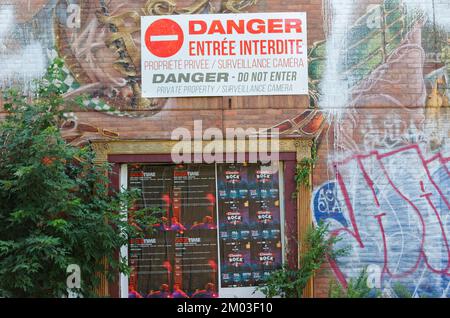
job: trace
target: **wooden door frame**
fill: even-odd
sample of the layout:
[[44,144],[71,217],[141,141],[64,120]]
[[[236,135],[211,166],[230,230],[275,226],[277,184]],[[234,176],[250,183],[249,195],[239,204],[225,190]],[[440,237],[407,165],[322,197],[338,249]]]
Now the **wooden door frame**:
[[[96,162],[100,164],[108,162],[113,165],[113,170],[110,175],[111,185],[115,190],[119,190],[120,165],[124,163],[148,163],[152,162],[157,163],[167,163],[170,157],[173,146],[180,141],[164,140],[92,140],[91,145],[96,153]],[[292,184],[294,179],[295,167],[305,158],[311,158],[311,152],[312,140],[298,137],[299,136],[283,136],[279,141],[280,161],[288,160],[289,164],[284,170],[288,169],[289,174],[285,173],[285,186],[287,178],[290,182],[286,192],[289,195],[285,195],[286,213],[289,209],[296,214],[297,232],[296,242],[302,242],[307,230],[312,224],[312,216],[310,208],[310,203],[312,192],[310,187],[304,186],[297,187]],[[118,297],[118,285],[110,286],[104,275],[101,275],[101,283],[97,291],[99,296],[104,297]],[[314,297],[314,286],[312,278],[306,287],[303,297],[310,298]],[[256,149],[252,149],[252,145],[248,141],[245,148],[247,154],[258,151]],[[297,257],[297,267],[299,263],[299,256],[302,252],[301,248],[301,244],[297,244],[297,249],[295,253]],[[297,191],[297,195],[296,204],[291,204],[291,199],[286,197],[292,197],[292,191]],[[218,141],[202,141],[202,150],[204,146]],[[194,155],[194,148],[192,152]]]

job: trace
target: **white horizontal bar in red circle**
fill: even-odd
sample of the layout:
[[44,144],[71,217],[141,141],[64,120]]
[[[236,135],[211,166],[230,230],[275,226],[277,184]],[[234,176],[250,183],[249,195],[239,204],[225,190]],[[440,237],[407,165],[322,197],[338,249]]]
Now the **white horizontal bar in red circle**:
[[178,35],[154,35],[149,37],[151,42],[156,42],[161,41],[159,42],[166,41],[178,41]]

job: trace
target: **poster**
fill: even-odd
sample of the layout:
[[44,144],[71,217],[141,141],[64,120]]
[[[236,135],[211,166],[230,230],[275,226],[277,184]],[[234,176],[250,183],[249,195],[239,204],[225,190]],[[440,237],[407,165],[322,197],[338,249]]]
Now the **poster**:
[[221,14],[195,15],[141,16],[141,48],[142,96],[146,98],[177,97],[267,95],[308,95],[307,26],[306,12],[294,12],[270,13],[251,13],[235,15]]
[[222,288],[233,287],[249,287],[263,284],[270,273],[282,267],[282,253],[278,174],[259,164],[223,164],[218,166],[219,218],[220,253],[221,269],[221,284]]
[[188,165],[129,165],[129,188],[139,188],[142,194],[138,203],[140,207],[155,208],[160,209],[161,223],[152,226],[153,232],[144,226],[143,230],[147,232],[145,238],[131,241],[129,251],[130,265],[133,269],[130,278],[130,286],[143,297],[158,298],[217,297],[218,279],[222,288],[257,286],[263,284],[271,273],[282,266],[282,250],[279,187],[279,178],[277,173],[260,164],[217,164],[217,173],[214,165],[190,164]]
[[222,278],[222,287],[242,287],[249,286],[252,282],[252,271],[250,242],[242,239],[227,239],[223,241],[222,248],[223,259],[221,268]]
[[217,297],[217,284],[218,274],[216,201],[215,184],[215,166],[201,165],[131,165],[129,169],[129,188],[140,188],[142,196],[138,203],[140,207],[157,208],[161,211],[161,222],[153,226],[154,231],[147,231],[145,238],[130,241],[129,260],[132,271],[130,278],[130,288],[143,297],[152,298],[204,298]]
[[175,244],[176,232],[167,231],[154,233],[151,238],[139,239],[131,240],[129,247],[129,265],[133,270],[130,276],[129,285],[132,286],[143,295],[149,295],[158,291],[163,284],[172,285],[173,280],[172,265],[175,259]]

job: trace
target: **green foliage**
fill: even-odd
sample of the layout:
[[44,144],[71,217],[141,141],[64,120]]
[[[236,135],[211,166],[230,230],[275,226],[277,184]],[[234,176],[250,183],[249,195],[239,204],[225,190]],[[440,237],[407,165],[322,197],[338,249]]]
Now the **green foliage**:
[[367,298],[380,297],[381,295],[380,291],[374,288],[370,288],[367,283],[368,277],[367,270],[363,269],[358,277],[350,279],[347,284],[347,288],[344,289],[339,283],[333,281],[329,289],[329,298]]
[[310,178],[314,164],[315,164],[315,160],[311,158],[303,158],[298,165],[296,171],[295,177],[295,181],[298,187],[302,185],[307,187],[311,187]]
[[395,285],[394,283],[393,289],[395,293],[398,298],[413,298],[413,294],[408,290],[408,288],[400,283],[396,283]]
[[296,167],[295,180],[297,187],[297,191],[301,185],[302,186],[311,187],[310,177],[312,173],[313,168],[318,160],[317,145],[316,141],[314,141],[311,148],[311,158],[303,158]]
[[425,294],[420,294],[422,295],[415,294],[406,286],[400,283],[395,283],[393,286],[393,290],[397,298],[415,298],[416,295],[416,297],[424,299],[429,297],[429,295]]
[[68,145],[61,136],[58,128],[63,115],[61,106],[63,101],[58,82],[61,76],[62,61],[57,60],[50,67],[47,74],[42,81],[36,83],[36,94],[31,102],[16,90],[8,91],[5,95],[8,116],[0,124],[0,230],[0,297],[61,297],[67,295],[66,280],[66,269],[69,264],[78,264],[81,269],[81,292],[84,297],[93,297],[100,280],[98,273],[106,271],[100,261],[105,259],[109,266],[106,274],[109,281],[117,277],[119,272],[125,273],[129,271],[126,261],[117,257],[118,250],[132,237],[142,237],[157,220],[153,212],[141,210],[133,211],[133,224],[129,223],[120,212],[131,206],[139,195],[138,191],[117,193],[108,188],[110,165],[96,165],[95,154],[90,147],[78,148]]
[[343,288],[336,280],[332,280],[330,284],[328,297],[333,298],[379,298],[384,297],[407,298],[413,298],[413,293],[405,286],[400,283],[395,283],[392,287],[394,294],[390,296],[383,295],[379,289],[367,287],[369,286],[367,285],[368,277],[367,270],[363,269],[358,277],[350,279],[347,284],[347,288]]
[[265,285],[257,288],[268,298],[278,297],[289,298],[301,298],[304,290],[308,282],[322,266],[327,259],[334,259],[347,253],[347,249],[333,249],[334,244],[339,240],[328,235],[328,224],[322,223],[315,228],[311,227],[306,235],[302,250],[304,251],[300,257],[300,265],[298,269],[292,269],[286,266],[279,270],[272,273],[269,277]]

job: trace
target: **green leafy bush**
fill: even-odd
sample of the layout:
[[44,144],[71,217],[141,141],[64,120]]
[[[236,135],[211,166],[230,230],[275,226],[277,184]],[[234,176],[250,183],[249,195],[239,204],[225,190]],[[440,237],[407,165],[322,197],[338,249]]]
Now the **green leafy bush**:
[[380,291],[374,288],[370,288],[367,283],[368,277],[367,270],[363,269],[358,277],[350,279],[347,284],[347,288],[343,288],[338,282],[333,281],[329,289],[329,298],[373,298],[380,297],[381,295]]
[[276,297],[289,298],[301,298],[304,290],[308,282],[322,266],[327,259],[334,259],[347,253],[347,249],[333,249],[334,244],[339,240],[328,235],[328,224],[322,223],[315,227],[311,227],[306,235],[303,248],[303,252],[300,258],[300,265],[298,269],[294,269],[290,268],[286,265],[281,269],[272,273],[269,277],[265,285],[257,288],[267,297],[270,298]]
[[13,89],[4,95],[8,115],[0,124],[0,297],[67,297],[66,269],[69,264],[78,264],[81,269],[81,294],[85,297],[95,296],[95,290],[100,281],[98,273],[106,271],[100,260],[106,260],[109,267],[105,274],[110,281],[117,277],[119,272],[129,273],[126,260],[118,257],[118,250],[132,237],[141,237],[157,220],[153,212],[141,210],[133,211],[133,225],[119,212],[132,205],[139,196],[138,192],[115,193],[108,188],[110,167],[106,165],[96,165],[95,154],[90,147],[78,148],[68,145],[62,138],[58,128],[63,116],[62,106],[63,102],[58,82],[63,62],[57,60],[49,69],[44,79],[36,84],[36,95],[31,101]]
[[393,287],[393,290],[398,298],[413,298],[413,293],[410,292],[408,288],[400,283],[395,283]]

